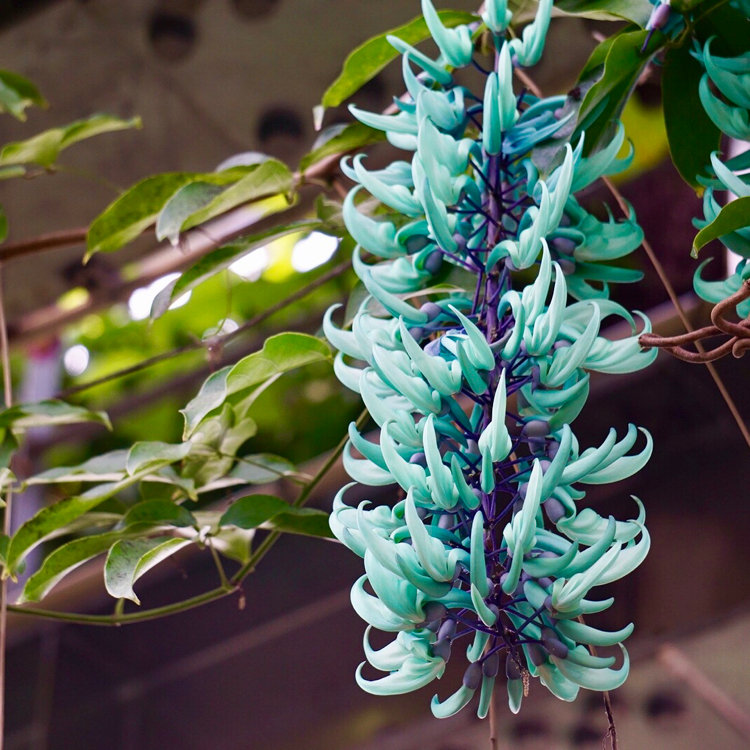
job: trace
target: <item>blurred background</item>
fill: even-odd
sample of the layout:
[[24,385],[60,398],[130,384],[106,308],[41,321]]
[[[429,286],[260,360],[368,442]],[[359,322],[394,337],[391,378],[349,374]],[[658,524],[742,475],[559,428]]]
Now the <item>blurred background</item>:
[[[323,309],[346,298],[354,279],[344,274],[218,352],[189,346],[236,327],[347,258],[330,238],[292,236],[255,251],[199,288],[154,323],[147,318],[157,291],[186,263],[179,248],[163,247],[148,234],[124,250],[81,264],[83,241],[73,241],[122,188],[159,171],[209,171],[237,153],[263,151],[294,166],[315,140],[312,111],[349,51],[369,37],[416,16],[419,4],[398,0],[9,0],[0,4],[0,64],[35,81],[51,107],[30,111],[28,123],[0,119],[2,143],[98,112],[142,117],[143,129],[110,134],[73,147],[53,174],[0,183],[0,200],[10,220],[9,247],[50,231],[68,238],[58,248],[3,258],[16,394],[22,401],[44,398],[180,346],[188,350],[169,361],[80,393],[72,400],[110,413],[116,432],[89,425],[33,433],[21,457],[26,474],[131,443],[134,439],[178,440],[181,430],[180,409],[214,367],[255,350],[265,336],[286,328],[317,333]],[[348,604],[348,587],[361,573],[361,561],[337,544],[286,536],[235,597],[162,620],[113,629],[60,624],[20,616],[12,618],[8,672],[7,747],[13,750],[88,748],[136,749],[359,748],[460,750],[487,746],[487,727],[466,713],[443,722],[431,719],[428,705],[435,685],[412,695],[384,700],[363,694],[354,684],[364,626]],[[623,748],[740,748],[749,746],[749,723],[750,517],[746,509],[747,448],[707,372],[662,355],[645,373],[593,380],[591,399],[576,425],[589,444],[600,443],[610,426],[643,425],[654,435],[654,455],[648,467],[626,483],[591,490],[587,497],[600,513],[635,516],[632,493],[645,501],[653,551],[638,571],[612,588],[617,604],[598,620],[604,629],[635,620],[632,678],[614,694],[615,719]],[[699,201],[670,166],[660,111],[659,70],[653,69],[624,114],[627,133],[637,147],[635,164],[618,181],[695,322],[705,324],[708,310],[692,297],[691,218],[699,213]],[[254,450],[282,453],[312,472],[361,409],[353,395],[338,387],[328,367],[281,378],[257,403]],[[586,693],[573,705],[560,703],[535,683],[519,717],[500,707],[500,748],[598,748],[607,725],[599,693]],[[566,18],[551,26],[547,57],[535,78],[546,93],[567,92],[605,24]],[[187,553],[143,579],[140,596],[150,608],[215,586],[211,561]],[[634,262],[647,274],[643,283],[617,291],[623,305],[649,312],[657,330],[666,334],[681,330],[646,256],[636,252]],[[49,606],[80,612],[110,612],[99,563],[81,568],[57,589]],[[381,110],[401,89],[399,64],[390,66],[353,98],[360,107]],[[717,367],[746,419],[750,411],[743,361],[720,361]],[[327,509],[345,477],[338,467],[317,490],[312,504]],[[30,491],[17,502],[22,518],[46,500]],[[585,196],[585,206],[602,214],[607,193],[595,188]],[[346,108],[327,112],[326,124],[347,121]],[[449,672],[438,687],[443,696],[460,677]],[[726,259],[717,256],[713,271],[720,276]],[[472,2],[453,2],[452,7],[473,11]]]

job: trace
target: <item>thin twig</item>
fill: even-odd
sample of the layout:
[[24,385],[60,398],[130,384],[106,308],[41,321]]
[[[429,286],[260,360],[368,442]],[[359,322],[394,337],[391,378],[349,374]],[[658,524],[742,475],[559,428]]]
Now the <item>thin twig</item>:
[[679,679],[686,684],[737,732],[745,741],[750,740],[750,714],[694,664],[684,652],[672,645],[666,643],[658,652],[658,660]]
[[[8,579],[4,570],[0,584],[0,750],[3,748],[5,707],[5,694],[6,682],[5,677],[8,606],[7,602],[8,588]],[[3,374],[3,399],[6,408],[10,408],[12,404],[12,386],[10,368],[10,360],[3,292],[2,263],[0,263],[0,358]],[[9,489],[6,494],[3,522],[3,533],[5,537],[9,537],[11,530],[12,493]]]
[[494,690],[490,699],[489,712],[489,727],[490,737],[489,735],[490,750],[498,750],[497,714]]
[[[668,278],[662,265],[650,244],[644,237],[642,245],[674,307],[686,331],[693,332],[694,329],[680,303],[675,290]],[[708,362],[705,365],[736,423],[746,443],[750,448],[750,433],[723,381],[712,363]],[[617,202],[624,215],[629,215],[628,208],[621,193],[607,177],[601,178]],[[701,354],[705,351],[699,340],[694,345]]]
[[146,359],[129,367],[124,368],[95,379],[67,389],[59,393],[56,397],[65,399],[71,396],[92,388],[135,373],[180,355],[203,348],[217,350],[250,330],[293,303],[305,297],[313,291],[346,272],[352,265],[351,261],[347,261],[336,266],[310,283],[278,302],[268,307],[231,332],[223,336],[192,342]]

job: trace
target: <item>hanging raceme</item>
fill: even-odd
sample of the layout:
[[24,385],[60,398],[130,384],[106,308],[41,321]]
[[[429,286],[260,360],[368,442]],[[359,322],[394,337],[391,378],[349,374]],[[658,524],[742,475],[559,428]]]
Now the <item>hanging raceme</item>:
[[[631,425],[621,438],[613,428],[601,445],[582,449],[571,425],[584,406],[589,390],[589,371],[626,374],[647,366],[656,354],[640,350],[633,316],[609,298],[609,283],[636,280],[633,272],[600,263],[628,255],[643,237],[632,213],[625,221],[598,221],[579,204],[573,193],[623,165],[616,157],[625,136],[620,126],[601,150],[583,158],[584,136],[561,149],[553,168],[541,173],[529,157],[532,148],[556,135],[570,115],[562,115],[563,97],[538,98],[514,87],[513,68],[536,65],[542,53],[553,3],[544,0],[520,36],[509,34],[512,15],[503,0],[488,0],[482,19],[496,48],[491,72],[474,61],[471,39],[480,24],[445,29],[429,0],[421,8],[441,55],[435,60],[395,37],[389,40],[402,56],[406,97],[396,100],[398,113],[378,116],[351,107],[353,115],[412,156],[370,172],[362,155],[341,165],[356,184],[344,202],[344,222],[357,243],[353,267],[368,292],[347,331],[334,325],[332,309],[325,318],[324,331],[338,351],[335,368],[341,382],[359,393],[381,432],[373,443],[352,427],[344,465],[355,483],[373,486],[395,485],[400,499],[392,506],[346,505],[347,484],[337,493],[330,522],[335,536],[364,560],[365,573],[352,588],[352,605],[369,624],[363,643],[368,663],[387,675],[370,680],[361,664],[355,678],[363,690],[382,695],[409,692],[441,677],[452,652],[466,648],[467,666],[461,686],[449,696],[432,698],[433,715],[444,718],[462,709],[479,691],[478,716],[486,716],[496,678],[504,663],[510,709],[518,712],[530,674],[563,700],[574,700],[580,687],[607,691],[623,683],[630,665],[624,646],[619,667],[614,657],[594,656],[586,646],[621,644],[634,627],[604,633],[577,618],[609,608],[614,599],[589,599],[592,589],[625,576],[642,562],[650,547],[643,506],[636,500],[637,518],[620,522],[585,507],[583,485],[616,482],[637,472],[651,456],[651,438]],[[464,292],[434,287],[451,266],[470,273],[475,283]],[[455,81],[453,70],[470,64],[483,72],[484,92],[471,92]],[[613,342],[599,335],[603,318],[627,320],[635,335]],[[398,634],[390,645],[375,651],[368,642],[371,628]],[[366,191],[385,206],[375,218],[360,203]],[[382,260],[364,262],[361,249]],[[404,296],[422,298],[418,308]]]

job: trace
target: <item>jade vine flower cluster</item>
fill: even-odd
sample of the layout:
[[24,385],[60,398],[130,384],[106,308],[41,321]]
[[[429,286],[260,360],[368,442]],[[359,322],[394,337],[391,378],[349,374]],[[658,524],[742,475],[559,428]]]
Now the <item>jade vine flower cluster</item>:
[[[705,112],[711,120],[725,135],[738,141],[750,142],[750,38],[746,52],[733,57],[719,57],[710,50],[715,38],[710,38],[701,46],[696,43],[695,55],[705,70],[699,85],[699,96]],[[746,149],[736,157],[721,162],[718,153],[711,154],[711,164],[706,166],[709,178],[702,181],[706,188],[703,201],[704,220],[695,220],[696,227],[701,228],[712,222],[719,214],[721,207],[715,196],[715,191],[729,191],[739,198],[750,196],[750,176],[746,173],[750,166],[750,150]],[[713,282],[703,280],[701,270],[711,259],[704,261],[695,272],[694,287],[697,294],[708,301],[717,303],[737,292],[750,274],[747,260],[750,256],[750,215],[747,225],[721,237],[721,242],[729,249],[743,257],[733,274],[723,281]],[[742,318],[750,314],[750,300],[738,305],[737,310]],[[750,3],[735,3],[746,16],[750,16]]]
[[[634,219],[600,221],[580,206],[573,193],[628,162],[616,157],[625,138],[621,127],[605,147],[584,159],[581,141],[561,148],[556,167],[541,174],[531,157],[532,149],[554,136],[571,116],[563,113],[564,96],[539,99],[514,86],[513,68],[533,66],[540,60],[551,13],[551,0],[541,0],[535,20],[516,38],[506,32],[512,16],[503,0],[488,0],[483,18],[496,49],[494,69],[486,71],[474,59],[473,27],[444,28],[429,0],[421,8],[441,55],[435,60],[396,37],[389,41],[402,55],[406,92],[393,115],[370,114],[351,107],[355,118],[385,132],[389,141],[412,156],[371,172],[361,154],[342,166],[356,184],[344,202],[344,219],[356,243],[353,266],[368,294],[347,327],[336,327],[329,309],[323,330],[339,352],[334,365],[340,381],[360,394],[380,432],[375,443],[351,427],[344,465],[356,485],[395,486],[393,505],[345,504],[349,483],[336,496],[330,524],[337,538],[364,560],[365,574],[352,586],[352,606],[370,624],[363,642],[368,663],[387,675],[369,680],[361,665],[355,676],[360,687],[379,695],[413,691],[442,676],[451,654],[468,662],[461,686],[446,699],[432,698],[433,715],[444,718],[465,707],[479,691],[478,715],[486,716],[497,674],[505,669],[510,709],[518,711],[530,677],[536,677],[559,698],[573,700],[581,687],[602,691],[620,686],[628,674],[628,656],[594,656],[586,646],[620,646],[634,626],[607,633],[578,619],[608,609],[613,598],[588,598],[592,589],[627,575],[643,561],[650,544],[640,501],[636,518],[620,522],[585,506],[583,486],[615,482],[636,473],[651,456],[651,437],[631,424],[621,438],[613,428],[600,445],[583,449],[571,426],[587,400],[590,371],[625,374],[647,366],[656,354],[639,349],[633,316],[609,298],[610,283],[636,280],[639,274],[605,263],[634,251],[643,237]],[[599,334],[605,316],[626,320],[634,335],[612,342]],[[480,96],[456,82],[455,69],[473,65],[485,82]],[[370,628],[397,634],[391,644],[375,650],[369,641]]]

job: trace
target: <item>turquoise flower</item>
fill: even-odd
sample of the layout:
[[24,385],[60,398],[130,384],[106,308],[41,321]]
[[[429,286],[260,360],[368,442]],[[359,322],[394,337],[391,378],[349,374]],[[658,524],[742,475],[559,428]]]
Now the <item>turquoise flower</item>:
[[[638,274],[609,264],[639,246],[643,235],[632,214],[623,221],[595,219],[579,205],[574,192],[629,163],[617,157],[625,137],[621,126],[601,150],[584,159],[581,140],[562,149],[556,168],[541,174],[529,157],[532,148],[557,134],[564,122],[560,96],[542,100],[514,88],[514,67],[535,65],[541,55],[553,3],[544,0],[520,37],[508,38],[509,11],[505,2],[488,0],[483,18],[494,39],[497,60],[477,95],[454,82],[453,69],[473,63],[470,28],[445,29],[429,0],[423,0],[422,11],[441,55],[436,60],[396,38],[390,42],[402,55],[406,93],[394,115],[369,114],[352,106],[352,113],[410,156],[373,171],[360,154],[341,167],[356,184],[344,201],[343,218],[356,244],[353,266],[367,293],[346,330],[334,324],[335,307],[324,316],[324,333],[338,350],[334,370],[343,384],[360,394],[379,430],[373,441],[351,426],[343,464],[356,484],[393,488],[393,505],[346,504],[347,485],[336,494],[330,524],[335,537],[363,559],[365,572],[352,588],[352,605],[369,626],[364,639],[365,660],[355,676],[362,689],[380,695],[405,693],[442,677],[451,654],[466,653],[467,664],[460,687],[447,697],[434,696],[430,707],[437,718],[452,715],[478,696],[477,715],[486,716],[498,674],[504,665],[510,709],[518,712],[528,678],[535,677],[560,699],[573,700],[581,687],[609,691],[628,676],[629,657],[593,656],[587,645],[620,645],[634,627],[605,632],[577,619],[608,608],[614,600],[591,598],[594,589],[627,575],[643,561],[650,544],[641,502],[635,519],[619,521],[585,507],[585,486],[619,481],[637,472],[651,456],[651,436],[631,424],[621,437],[613,428],[600,444],[582,449],[571,425],[586,403],[590,372],[628,373],[649,365],[656,353],[640,351],[634,317],[608,297],[610,284],[637,280]],[[633,334],[614,342],[601,334],[602,320],[613,317],[627,321]],[[368,640],[372,628],[395,634],[390,644],[376,651]],[[374,216],[359,198],[367,193],[384,207]],[[377,258],[365,262],[361,248]]]

